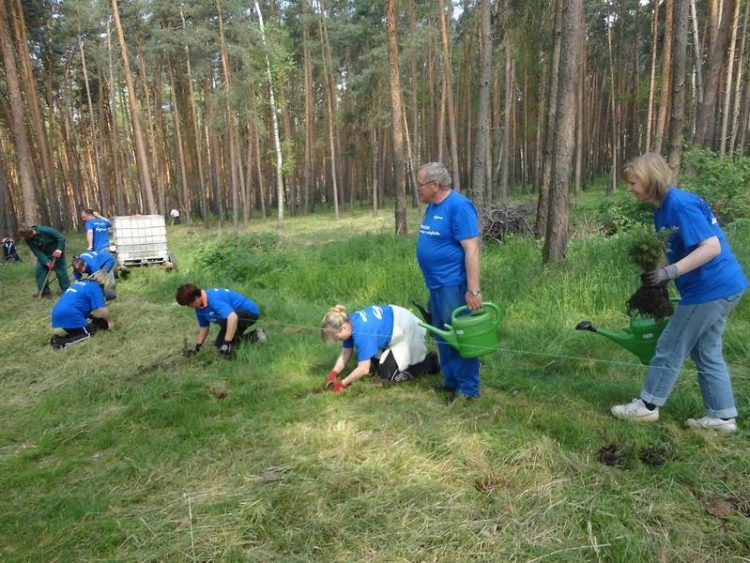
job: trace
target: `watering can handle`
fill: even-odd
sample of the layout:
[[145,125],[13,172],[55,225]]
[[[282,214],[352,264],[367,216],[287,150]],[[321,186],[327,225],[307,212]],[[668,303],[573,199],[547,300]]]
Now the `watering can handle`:
[[[493,322],[497,324],[500,318],[500,314],[499,307],[493,303],[489,302],[484,302],[480,310],[486,309],[494,311],[494,317]],[[468,306],[464,305],[457,308],[452,312],[451,319],[451,324],[454,324],[456,317],[463,311],[468,309]]]

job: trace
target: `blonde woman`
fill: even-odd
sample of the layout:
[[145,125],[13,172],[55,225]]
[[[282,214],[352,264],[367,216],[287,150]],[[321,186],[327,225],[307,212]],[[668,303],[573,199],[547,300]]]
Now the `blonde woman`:
[[[342,349],[324,384],[335,393],[339,393],[354,382],[369,373],[375,361],[380,376],[385,382],[396,383],[411,380],[423,373],[438,373],[439,365],[436,354],[428,353],[424,341],[427,332],[418,325],[418,319],[406,309],[393,305],[377,305],[365,307],[348,315],[343,305],[336,305],[327,312],[321,323],[321,338],[342,342]],[[339,380],[339,376],[356,350],[357,365],[347,376]]]
[[722,352],[722,337],[729,314],[739,301],[748,283],[710,207],[698,196],[674,186],[673,172],[661,155],[647,152],[626,165],[622,173],[633,196],[654,206],[654,226],[657,231],[670,230],[666,256],[669,265],[642,274],[643,283],[654,286],[673,279],[680,294],[680,304],[658,341],[655,354],[650,363],[639,397],[629,403],[613,406],[611,412],[617,418],[641,422],[658,421],[659,407],[665,404],[676,382],[683,362],[689,355],[695,363],[706,412],[704,417],[685,421],[688,426],[730,433],[737,430],[735,419],[737,413],[731,380]]

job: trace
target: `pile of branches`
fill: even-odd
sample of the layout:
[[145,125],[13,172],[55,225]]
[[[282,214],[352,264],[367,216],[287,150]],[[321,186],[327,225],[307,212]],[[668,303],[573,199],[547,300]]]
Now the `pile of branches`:
[[501,243],[507,235],[517,234],[533,236],[536,217],[536,202],[530,202],[517,206],[513,206],[505,204],[489,204],[479,210],[480,216],[480,232],[483,240],[493,240]]

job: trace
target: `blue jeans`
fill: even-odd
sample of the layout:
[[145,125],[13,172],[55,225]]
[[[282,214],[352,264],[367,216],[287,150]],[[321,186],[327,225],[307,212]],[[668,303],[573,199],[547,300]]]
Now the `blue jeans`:
[[650,363],[641,392],[641,399],[658,406],[664,405],[674,386],[683,363],[689,354],[697,368],[699,381],[707,416],[721,418],[734,418],[737,414],[730,375],[723,357],[722,337],[729,314],[739,301],[741,293],[729,297],[697,305],[679,305],[658,341],[655,354]]
[[[460,395],[467,397],[478,397],[480,393],[479,382],[479,362],[477,358],[466,359],[460,356],[459,351],[447,344],[440,336],[435,336],[438,345],[441,369],[444,376],[444,384],[447,389],[457,390]],[[432,317],[432,325],[442,330],[445,323],[450,323],[451,313],[458,307],[466,305],[465,299],[466,285],[430,289],[430,310]]]

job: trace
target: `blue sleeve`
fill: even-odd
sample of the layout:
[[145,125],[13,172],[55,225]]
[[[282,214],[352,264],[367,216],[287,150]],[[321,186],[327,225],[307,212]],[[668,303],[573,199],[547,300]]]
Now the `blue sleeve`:
[[93,220],[87,220],[85,224],[85,230],[88,231],[94,231]]
[[351,337],[342,342],[342,347],[346,349],[350,349],[354,347],[353,337],[352,339]]
[[705,240],[716,235],[706,215],[702,209],[696,205],[684,205],[677,209],[674,216],[679,229],[677,235],[682,241],[686,249],[695,247]]
[[462,205],[458,206],[455,211],[453,218],[453,230],[455,239],[459,241],[479,236],[478,221],[478,215],[475,207],[470,201],[465,200]]
[[210,323],[209,322],[201,310],[196,310],[196,316],[199,327],[204,328],[208,327]]

